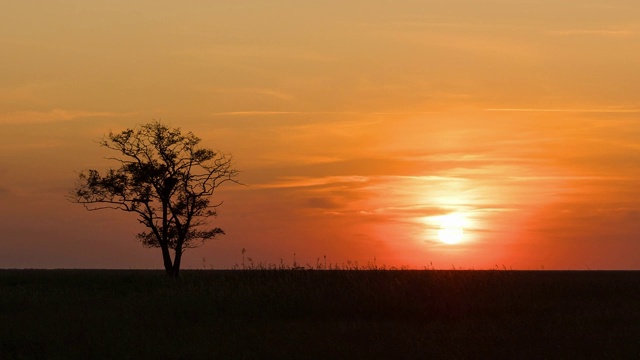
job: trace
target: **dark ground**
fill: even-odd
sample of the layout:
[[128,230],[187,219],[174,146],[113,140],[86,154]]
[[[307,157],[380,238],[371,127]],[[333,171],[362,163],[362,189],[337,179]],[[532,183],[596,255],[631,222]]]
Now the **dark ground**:
[[47,270],[0,270],[0,359],[386,359],[465,359],[469,358],[516,359],[640,359],[640,272],[570,271],[479,271],[279,270],[184,271],[181,279],[168,279],[159,271]]

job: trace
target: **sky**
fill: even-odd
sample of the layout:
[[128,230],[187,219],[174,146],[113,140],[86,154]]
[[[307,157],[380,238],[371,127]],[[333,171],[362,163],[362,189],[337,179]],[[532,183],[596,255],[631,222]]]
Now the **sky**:
[[[640,269],[640,3],[635,0],[346,0],[130,1],[112,0],[0,1],[0,252],[0,268],[162,268],[159,249],[144,249],[133,235],[142,229],[132,214],[114,211],[89,212],[64,198],[82,170],[118,166],[105,158],[115,155],[97,144],[104,134],[156,120],[199,136],[203,146],[232,154],[243,184],[220,187],[213,199],[224,202],[212,226],[222,227],[228,234],[184,253],[183,268],[232,268],[250,260],[256,264],[318,264],[450,269]],[[462,234],[450,245],[442,237],[442,230]]]

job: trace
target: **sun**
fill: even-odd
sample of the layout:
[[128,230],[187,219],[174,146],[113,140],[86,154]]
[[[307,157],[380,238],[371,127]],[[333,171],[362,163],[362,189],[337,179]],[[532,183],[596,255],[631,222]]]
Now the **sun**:
[[441,242],[452,245],[460,243],[463,240],[465,219],[461,214],[456,213],[452,213],[438,218],[438,221],[440,228],[438,232],[438,237]]

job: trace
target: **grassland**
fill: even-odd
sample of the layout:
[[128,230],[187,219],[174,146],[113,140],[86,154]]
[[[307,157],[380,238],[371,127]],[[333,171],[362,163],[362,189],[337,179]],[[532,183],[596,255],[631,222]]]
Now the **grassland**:
[[23,270],[0,270],[0,359],[330,359],[523,358],[640,359],[640,272],[467,271],[293,270],[229,270],[185,271],[181,279],[167,279],[158,271]]

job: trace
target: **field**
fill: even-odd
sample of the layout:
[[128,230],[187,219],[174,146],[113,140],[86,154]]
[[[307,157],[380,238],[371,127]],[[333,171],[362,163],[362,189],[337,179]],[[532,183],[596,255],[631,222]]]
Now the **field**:
[[159,271],[58,270],[0,270],[0,359],[378,359],[553,358],[640,359],[640,272],[568,271],[489,271],[431,270],[417,271],[365,270],[185,270],[181,279],[168,279]]

